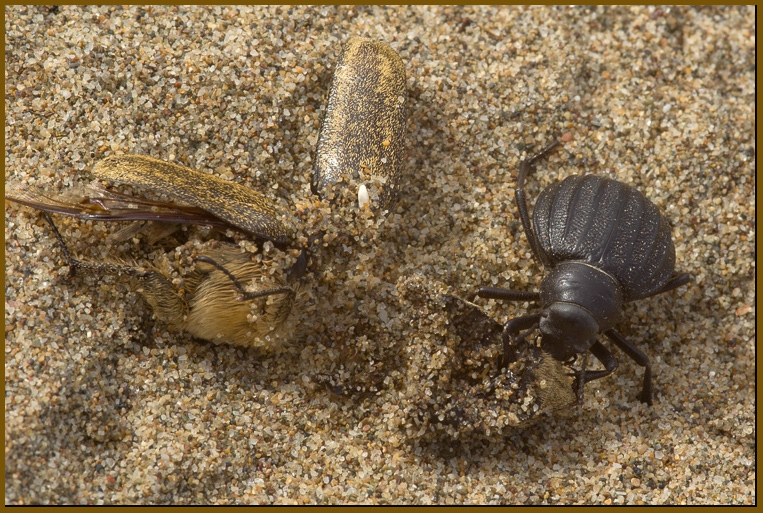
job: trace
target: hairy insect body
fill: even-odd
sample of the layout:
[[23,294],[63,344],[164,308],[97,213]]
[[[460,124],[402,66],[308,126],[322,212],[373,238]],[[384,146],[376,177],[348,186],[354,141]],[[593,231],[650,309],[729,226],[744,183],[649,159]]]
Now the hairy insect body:
[[[276,348],[295,334],[299,308],[294,308],[298,301],[299,283],[281,275],[285,265],[283,261],[274,261],[261,255],[255,255],[237,245],[212,239],[204,241],[191,240],[167,255],[163,253],[156,259],[130,263],[114,258],[102,264],[75,259],[64,249],[72,274],[81,271],[99,274],[110,274],[119,276],[144,298],[156,317],[176,329],[185,331],[196,337],[216,343],[225,343],[238,346]],[[49,221],[62,244],[63,240],[56,227]],[[167,258],[174,253],[176,258]]]
[[[294,327],[290,322],[297,293],[296,288],[286,286],[286,281],[266,273],[269,262],[256,262],[246,253],[236,246],[227,246],[205,252],[206,256],[225,268],[250,292],[278,288],[283,288],[284,292],[247,300],[237,300],[239,294],[232,285],[230,277],[216,267],[204,262],[197,262],[194,271],[185,282],[185,292],[188,308],[179,327],[195,336],[217,343],[227,343],[239,346],[275,346],[287,340]],[[149,289],[149,294],[156,293]]]
[[329,185],[339,183],[365,185],[371,206],[378,211],[388,210],[395,204],[400,188],[405,143],[406,105],[405,67],[397,53],[385,43],[356,38],[352,38],[346,44],[335,70],[318,142],[316,160],[311,185],[312,191],[322,196]]

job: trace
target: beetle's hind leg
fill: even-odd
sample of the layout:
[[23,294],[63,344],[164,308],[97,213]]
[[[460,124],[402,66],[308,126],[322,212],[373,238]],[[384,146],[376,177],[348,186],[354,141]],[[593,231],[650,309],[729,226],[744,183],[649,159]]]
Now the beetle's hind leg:
[[638,299],[643,299],[647,297],[651,297],[657,295],[668,292],[686,284],[692,280],[693,276],[688,273],[676,273],[667,281],[668,282],[655,292],[647,296],[642,297]]
[[552,143],[539,153],[528,159],[523,160],[520,164],[516,189],[515,190],[515,199],[524,231],[534,255],[538,261],[544,261],[541,257],[542,253],[536,238],[529,215],[524,187],[524,183],[527,176],[532,170],[535,163],[540,159],[544,158],[560,144],[556,138]]
[[642,390],[639,396],[640,400],[650,406],[652,405],[652,385],[651,378],[652,374],[649,359],[644,353],[628,341],[613,328],[604,332],[607,337],[639,365],[645,368]]

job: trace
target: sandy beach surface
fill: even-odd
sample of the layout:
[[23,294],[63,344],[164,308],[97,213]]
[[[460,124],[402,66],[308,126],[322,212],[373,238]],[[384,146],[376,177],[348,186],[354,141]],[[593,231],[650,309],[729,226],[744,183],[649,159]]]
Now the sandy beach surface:
[[[60,247],[38,211],[5,202],[5,504],[755,504],[755,7],[143,7],[5,6],[5,186],[34,187],[54,195],[90,183],[92,165],[111,154],[136,153],[182,164],[258,190],[306,225],[321,216],[328,239],[304,276],[293,337],[277,347],[239,348],[202,341],[160,322],[127,279],[81,273],[71,279]],[[656,398],[651,408],[637,401],[643,369],[614,348],[620,366],[613,376],[587,384],[583,405],[534,414],[534,425],[493,429],[500,409],[488,401],[475,409],[479,424],[444,427],[425,414],[457,393],[472,401],[449,371],[460,366],[446,314],[410,299],[414,288],[465,296],[483,284],[535,291],[543,275],[523,234],[513,199],[519,162],[558,137],[564,146],[539,165],[527,186],[531,204],[543,186],[574,173],[596,173],[633,185],[646,194],[671,221],[678,269],[693,274],[693,282],[673,292],[627,305],[618,330],[651,358]],[[309,188],[316,144],[333,70],[344,42],[353,35],[385,41],[399,53],[407,69],[408,115],[403,185],[397,204],[387,218],[360,215],[343,226],[341,214],[322,212]],[[141,264],[176,253],[173,244],[148,246],[140,234],[112,245],[115,225],[55,217],[74,254],[99,262],[114,256]],[[484,312],[501,323],[532,310],[531,304],[477,300]],[[210,235],[207,229],[182,230],[191,239]]]

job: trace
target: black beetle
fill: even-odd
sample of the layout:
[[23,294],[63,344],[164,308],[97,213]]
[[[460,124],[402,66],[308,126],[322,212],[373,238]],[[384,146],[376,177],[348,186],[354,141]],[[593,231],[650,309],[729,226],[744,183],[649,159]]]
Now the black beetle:
[[[525,198],[524,181],[536,162],[559,145],[557,140],[540,153],[521,163],[515,197],[523,228],[534,254],[548,271],[541,283],[540,292],[520,291],[484,286],[471,296],[500,300],[540,302],[542,311],[510,319],[503,328],[504,362],[513,360],[508,353],[520,331],[539,328],[542,335],[541,347],[557,360],[568,361],[583,353],[581,369],[576,372],[577,398],[582,403],[584,383],[611,375],[617,367],[617,360],[596,338],[601,332],[645,370],[640,400],[652,405],[651,369],[648,357],[613,328],[621,318],[624,303],[667,292],[689,282],[692,275],[674,272],[675,252],[668,221],[653,203],[635,188],[615,180],[594,175],[570,176],[545,188],[538,198],[533,214],[534,229],[531,223]],[[585,372],[588,350],[605,366],[604,370]]]

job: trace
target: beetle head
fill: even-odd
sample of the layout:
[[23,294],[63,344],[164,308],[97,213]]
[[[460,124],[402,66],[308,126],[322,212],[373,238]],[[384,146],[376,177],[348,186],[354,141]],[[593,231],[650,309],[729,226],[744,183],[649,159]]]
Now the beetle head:
[[599,325],[589,311],[577,304],[562,302],[555,302],[550,305],[541,313],[540,326],[542,337],[541,347],[556,359],[562,361],[568,360],[577,354],[584,353],[592,346],[599,331]]

